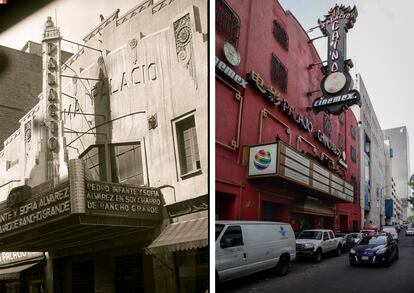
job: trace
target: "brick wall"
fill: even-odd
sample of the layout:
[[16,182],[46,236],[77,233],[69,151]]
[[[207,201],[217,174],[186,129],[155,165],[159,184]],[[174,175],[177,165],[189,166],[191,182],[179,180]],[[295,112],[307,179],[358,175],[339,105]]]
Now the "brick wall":
[[[0,149],[2,149],[4,140],[19,127],[19,119],[33,107],[38,101],[38,96],[41,92],[42,88],[42,61],[40,56],[28,53],[2,46],[0,46],[0,53],[3,59],[0,70]],[[13,107],[21,110],[13,110],[6,107]]]

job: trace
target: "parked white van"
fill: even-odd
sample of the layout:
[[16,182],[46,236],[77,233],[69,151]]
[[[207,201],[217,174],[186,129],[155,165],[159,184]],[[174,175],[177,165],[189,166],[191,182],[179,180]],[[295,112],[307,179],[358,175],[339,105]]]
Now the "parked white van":
[[225,281],[237,278],[263,270],[274,268],[277,274],[284,275],[288,272],[290,262],[295,260],[296,256],[295,236],[291,224],[276,222],[233,221],[216,221],[216,281]]

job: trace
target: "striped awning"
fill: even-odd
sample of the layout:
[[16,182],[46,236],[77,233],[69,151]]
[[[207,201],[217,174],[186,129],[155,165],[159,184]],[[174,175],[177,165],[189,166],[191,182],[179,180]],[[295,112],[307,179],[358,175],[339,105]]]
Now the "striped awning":
[[146,249],[146,253],[151,254],[155,254],[159,253],[200,248],[208,246],[208,218],[206,217],[169,224],[156,239]]
[[19,278],[21,272],[30,268],[34,266],[40,262],[35,262],[33,263],[22,265],[11,267],[0,269],[0,280],[17,279]]

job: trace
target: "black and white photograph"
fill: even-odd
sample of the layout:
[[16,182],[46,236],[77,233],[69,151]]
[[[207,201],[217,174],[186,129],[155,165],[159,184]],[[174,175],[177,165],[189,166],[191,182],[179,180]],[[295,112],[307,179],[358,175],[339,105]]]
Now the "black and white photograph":
[[136,292],[209,292],[208,210],[208,8],[205,0],[117,1],[95,0],[90,1],[72,0],[38,1],[3,0],[0,4],[0,286],[0,292],[26,293],[71,292],[85,293]]

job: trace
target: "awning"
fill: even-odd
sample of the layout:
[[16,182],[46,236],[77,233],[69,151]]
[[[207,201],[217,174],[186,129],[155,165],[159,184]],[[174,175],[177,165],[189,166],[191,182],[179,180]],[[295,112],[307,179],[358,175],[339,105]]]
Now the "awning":
[[147,254],[155,254],[165,252],[172,252],[180,250],[184,250],[200,248],[208,246],[208,218],[206,217],[175,223],[168,225],[156,239],[146,249]]
[[18,279],[20,275],[21,272],[30,268],[34,266],[40,262],[35,262],[33,263],[17,266],[0,269],[0,280],[14,279]]

